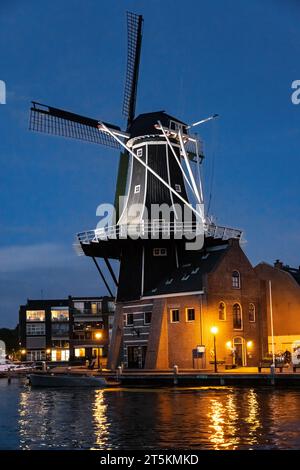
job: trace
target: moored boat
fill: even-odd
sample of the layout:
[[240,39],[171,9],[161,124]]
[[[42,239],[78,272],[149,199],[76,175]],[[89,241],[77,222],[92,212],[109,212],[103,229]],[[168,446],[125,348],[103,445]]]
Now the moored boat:
[[88,387],[101,388],[107,386],[105,378],[101,377],[81,375],[61,374],[30,374],[28,377],[30,383],[32,387]]

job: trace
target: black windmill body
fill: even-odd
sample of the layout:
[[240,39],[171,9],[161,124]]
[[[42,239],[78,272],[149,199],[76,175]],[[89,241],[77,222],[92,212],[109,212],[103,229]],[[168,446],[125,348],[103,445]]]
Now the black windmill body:
[[[203,203],[200,177],[197,185],[191,169],[191,162],[201,163],[203,157],[200,142],[188,133],[190,126],[162,111],[141,114],[135,117],[136,100],[142,38],[143,16],[127,13],[128,37],[128,49],[127,68],[123,112],[127,119],[127,131],[122,131],[119,126],[89,118],[34,102],[31,107],[30,130],[79,139],[112,147],[121,150],[115,197],[116,221],[107,227],[79,233],[77,238],[84,255],[92,257],[102,278],[111,295],[109,286],[95,258],[100,258],[104,260],[117,287],[117,301],[129,301],[139,299],[149,292],[154,293],[159,282],[187,261],[197,259],[197,252],[186,250],[186,241],[195,236],[200,216],[208,244],[210,239],[227,239],[233,236],[239,238],[242,232],[207,224],[202,214],[189,202],[188,190],[193,193],[199,206]],[[152,211],[153,205],[163,205],[171,208],[169,220]],[[117,280],[110,263],[111,259],[120,261],[120,272]],[[119,201],[121,196],[125,196],[121,205]],[[140,211],[133,210],[138,206]]]

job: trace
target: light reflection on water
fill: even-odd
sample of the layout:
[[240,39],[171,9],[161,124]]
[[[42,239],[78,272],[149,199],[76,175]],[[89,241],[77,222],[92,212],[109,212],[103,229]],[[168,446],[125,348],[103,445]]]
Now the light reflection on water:
[[285,390],[268,388],[248,389],[229,387],[210,388],[206,387],[194,388],[128,389],[106,389],[102,390],[88,389],[32,389],[17,381],[13,381],[9,386],[5,380],[0,380],[0,449],[105,449],[164,448],[215,449],[298,448],[300,444],[299,426],[300,416],[300,390],[294,389]]

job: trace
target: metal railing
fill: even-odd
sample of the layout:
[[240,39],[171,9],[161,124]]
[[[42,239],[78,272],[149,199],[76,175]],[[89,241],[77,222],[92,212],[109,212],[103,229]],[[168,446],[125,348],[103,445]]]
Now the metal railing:
[[80,244],[88,244],[92,242],[96,242],[105,241],[110,239],[143,238],[168,238],[171,236],[178,239],[185,237],[190,238],[203,234],[207,237],[220,238],[224,240],[231,238],[241,238],[242,234],[242,230],[211,224],[204,224],[196,222],[178,222],[153,221],[149,222],[143,222],[109,226],[92,230],[81,232],[76,235]]

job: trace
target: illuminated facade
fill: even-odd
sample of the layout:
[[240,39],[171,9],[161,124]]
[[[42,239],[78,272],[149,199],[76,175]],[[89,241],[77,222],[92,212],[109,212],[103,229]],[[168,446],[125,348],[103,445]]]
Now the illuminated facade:
[[20,344],[22,352],[22,360],[37,361],[66,362],[71,361],[83,362],[97,356],[106,357],[108,348],[110,332],[114,310],[114,304],[113,299],[106,297],[95,297],[81,298],[83,297],[70,297],[66,299],[40,300],[28,300],[26,305],[22,305],[19,312]]
[[[273,351],[272,350],[271,321],[270,304],[270,298],[272,301],[272,305],[275,353],[283,353],[286,351],[293,353],[295,348],[298,348],[300,344],[300,269],[291,268],[278,260],[273,265],[265,263],[260,263],[255,268],[256,273],[264,285],[265,295],[264,301],[265,303],[265,309],[267,314],[265,324],[264,333],[268,338],[268,344],[269,352]],[[270,281],[271,283],[271,297],[270,294]]]
[[264,297],[260,279],[241,248],[238,240],[232,239],[225,242],[216,241],[209,246],[205,246],[200,256],[176,270],[159,284],[154,290],[147,293],[138,301],[118,303],[109,360],[110,366],[114,368],[121,363],[127,368],[167,369],[177,365],[181,368],[214,369],[214,335],[216,340],[216,352],[217,362],[229,367],[236,366],[256,366],[267,350],[267,340],[263,333],[264,327]]

